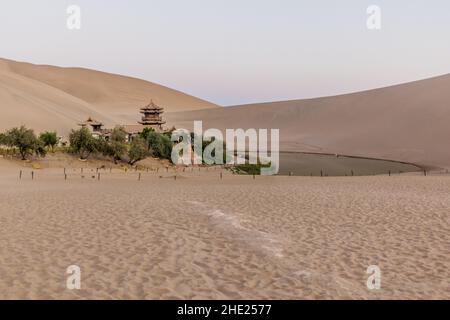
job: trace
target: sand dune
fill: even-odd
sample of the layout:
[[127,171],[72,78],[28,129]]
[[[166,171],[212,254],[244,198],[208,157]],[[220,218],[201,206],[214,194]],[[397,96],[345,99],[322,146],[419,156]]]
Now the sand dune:
[[449,146],[450,128],[448,124],[450,119],[450,74],[439,77],[386,88],[338,96],[314,99],[250,105],[199,111],[174,113],[167,115],[170,123],[190,129],[194,120],[203,120],[206,128],[281,128],[281,150],[286,151],[306,151],[336,153],[382,158],[413,162],[423,165],[445,167],[450,167],[450,150]]
[[112,118],[106,115],[101,114],[95,110],[86,102],[59,90],[37,81],[12,73],[0,71],[0,103],[1,109],[0,126],[0,130],[4,130],[16,126],[23,124],[38,130],[56,130],[61,133],[65,133],[76,125],[80,120],[89,115],[107,122],[115,122]]
[[0,121],[0,130],[21,124],[25,124],[37,130],[50,129],[57,129],[61,134],[65,134],[80,121],[91,115],[109,125],[131,121],[139,119],[138,108],[146,104],[152,99],[157,103],[165,107],[167,112],[174,111],[193,110],[218,107],[213,104],[169,88],[142,80],[85,69],[77,68],[62,68],[50,66],[43,66],[0,59],[0,106],[2,114]]
[[450,168],[450,150],[448,146],[450,110],[450,75],[384,88],[357,93],[323,98],[219,108],[213,104],[168,88],[142,80],[85,69],[41,66],[0,59],[0,106],[2,113],[0,120],[0,130],[21,124],[25,124],[37,130],[55,129],[64,135],[80,121],[89,116],[95,117],[107,124],[134,123],[139,117],[136,109],[153,99],[166,108],[168,124],[191,129],[194,120],[204,120],[206,128],[281,128],[281,151],[305,151],[334,153],[406,161],[425,166]]

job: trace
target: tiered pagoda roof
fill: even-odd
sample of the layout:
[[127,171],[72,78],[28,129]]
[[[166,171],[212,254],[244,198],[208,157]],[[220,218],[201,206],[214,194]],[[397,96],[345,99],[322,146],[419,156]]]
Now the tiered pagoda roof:
[[103,126],[103,123],[100,122],[90,117],[87,120],[81,123],[78,124],[83,127],[86,126]]
[[152,100],[148,105],[140,109],[142,111],[140,112],[146,114],[144,113],[160,114],[164,113],[164,108],[161,107],[155,104]]
[[145,107],[140,109],[142,114],[143,114],[142,121],[138,122],[142,125],[149,126],[156,126],[160,128],[162,127],[162,125],[166,123],[162,118],[162,116],[161,116],[164,112],[164,108],[161,107],[157,105],[152,101],[151,100],[150,104]]

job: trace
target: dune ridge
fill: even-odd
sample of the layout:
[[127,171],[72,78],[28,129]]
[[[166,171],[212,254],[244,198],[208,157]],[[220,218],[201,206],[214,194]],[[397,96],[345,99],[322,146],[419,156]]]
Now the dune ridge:
[[344,95],[321,98],[257,104],[207,110],[181,112],[168,114],[169,123],[181,127],[191,128],[194,120],[204,120],[204,129],[211,128],[276,128],[280,129],[281,151],[302,152],[334,153],[411,162],[424,166],[450,168],[450,148],[448,148],[450,133],[448,122],[450,118],[450,74],[442,76],[389,87]]
[[193,110],[219,107],[214,104],[169,88],[150,82],[134,78],[81,68],[67,68],[18,62],[4,59],[0,59],[0,106],[2,113],[0,120],[0,130],[23,124],[38,130],[51,129],[66,135],[80,121],[92,116],[108,125],[121,124],[136,121],[139,117],[138,109],[146,104],[152,99],[165,108],[167,112]]

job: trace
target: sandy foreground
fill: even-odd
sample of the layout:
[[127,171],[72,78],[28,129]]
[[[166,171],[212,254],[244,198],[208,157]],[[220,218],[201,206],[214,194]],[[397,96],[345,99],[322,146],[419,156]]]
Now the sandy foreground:
[[[450,298],[450,176],[343,177],[338,178],[282,177],[256,177],[224,175],[221,181],[218,170],[180,173],[175,181],[172,173],[143,173],[139,182],[135,172],[102,172],[99,182],[94,172],[85,171],[83,180],[78,171],[70,171],[66,182],[60,169],[37,170],[35,180],[31,181],[30,169],[25,169],[22,180],[18,179],[18,168],[3,166],[0,170],[0,299],[308,299],[385,298],[389,299]],[[67,269],[70,265],[77,265],[82,269],[81,290],[66,289]],[[382,272],[381,290],[370,291],[367,287],[367,267],[378,264]]]

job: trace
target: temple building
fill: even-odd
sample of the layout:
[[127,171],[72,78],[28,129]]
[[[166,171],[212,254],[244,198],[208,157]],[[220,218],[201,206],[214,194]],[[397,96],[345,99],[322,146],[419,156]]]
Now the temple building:
[[[127,134],[127,141],[130,142],[137,136],[144,131],[145,128],[150,128],[158,132],[164,132],[165,130],[162,126],[167,123],[163,120],[162,115],[165,109],[157,105],[152,101],[148,105],[140,109],[140,113],[142,114],[141,122],[139,120],[137,124],[127,125],[117,125],[116,127],[122,128]],[[91,131],[94,137],[104,137],[108,139],[113,129],[103,129],[103,124],[89,117],[86,121],[79,124],[79,126],[87,128]]]
[[103,131],[104,131],[102,123],[98,121],[93,119],[94,118],[89,117],[87,120],[79,124],[82,128],[86,128],[90,130],[93,136],[98,137],[103,136]]
[[151,100],[150,104],[145,107],[140,109],[142,110],[139,112],[143,114],[142,121],[138,122],[142,125],[146,127],[150,127],[156,130],[157,131],[163,131],[163,127],[162,126],[166,123],[162,118],[162,114],[164,113],[164,109],[158,106],[152,101]]

